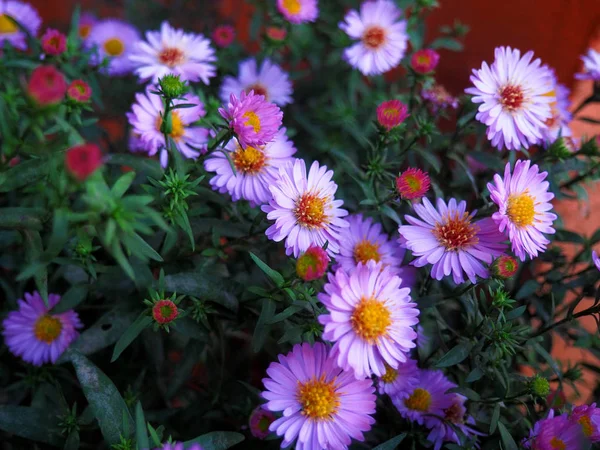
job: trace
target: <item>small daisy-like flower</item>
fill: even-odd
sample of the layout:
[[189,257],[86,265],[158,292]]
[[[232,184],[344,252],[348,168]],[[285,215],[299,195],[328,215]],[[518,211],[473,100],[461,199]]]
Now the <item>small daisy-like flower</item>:
[[434,450],[439,450],[445,442],[453,442],[460,445],[461,441],[456,431],[457,427],[467,439],[472,435],[485,435],[474,428],[475,424],[473,417],[467,415],[467,411],[464,405],[467,398],[459,394],[448,394],[451,398],[451,405],[444,410],[443,421],[434,419],[429,422],[431,430],[426,439],[434,444]]
[[584,435],[592,442],[600,442],[600,408],[596,408],[596,402],[589,405],[581,405],[574,408],[569,419],[572,422],[578,423],[580,425]]
[[503,255],[494,260],[492,267],[492,273],[497,277],[503,279],[507,279],[513,277],[516,273],[519,267],[518,262],[514,257],[507,255]]
[[88,12],[85,12],[81,14],[79,22],[79,36],[84,42],[88,38],[93,27],[98,21],[95,15]]
[[370,379],[356,380],[351,372],[345,372],[336,365],[335,358],[331,356],[323,343],[307,344],[296,344],[292,351],[286,355],[279,355],[278,362],[272,362],[267,371],[269,378],[262,379],[266,390],[261,394],[268,402],[263,406],[272,411],[283,411],[283,416],[272,423],[269,429],[284,437],[281,448],[289,447],[297,438],[295,448],[299,450],[336,449],[346,450],[353,439],[360,441],[364,440],[363,433],[369,430],[375,421],[371,416],[375,411],[375,401],[374,388]]
[[[169,442],[165,442],[161,447],[153,449],[156,450],[186,450],[184,443],[180,442],[175,442],[171,443]],[[198,444],[193,444],[189,446],[188,445],[187,450],[203,450],[203,447]]]
[[[127,117],[135,133],[139,134],[141,140],[150,156],[155,155],[160,149],[160,162],[163,167],[167,167],[168,153],[166,149],[164,135],[161,131],[162,117],[164,110],[164,105],[161,97],[152,93],[157,88],[149,86],[144,93],[136,93],[136,102],[132,107],[132,112],[127,113]],[[174,106],[184,103],[197,105],[189,108],[181,108],[172,110],[172,126],[170,137],[175,141],[178,151],[187,158],[196,159],[201,153],[199,149],[208,142],[208,130],[204,128],[190,125],[205,115],[204,105],[196,95],[186,94],[182,98],[173,101]]]
[[417,336],[412,326],[417,324],[419,312],[415,303],[411,303],[410,289],[401,287],[401,279],[380,263],[370,261],[365,265],[361,264],[349,275],[343,270],[337,270],[334,275],[330,273],[328,283],[318,297],[330,314],[319,316],[319,322],[325,326],[323,334],[324,339],[335,342],[332,353],[337,359],[338,365],[345,370],[352,370],[358,380],[374,374],[380,377],[386,375],[386,364],[396,369],[399,364],[407,361],[410,350],[416,346],[414,342]]
[[66,51],[66,36],[62,33],[54,29],[48,28],[44,34],[41,39],[42,49],[45,54],[55,56],[62,54]]
[[225,48],[232,44],[235,38],[235,30],[232,26],[228,25],[220,25],[215,28],[212,35],[212,39],[218,47]]
[[154,320],[158,323],[162,325],[167,324],[173,321],[178,317],[179,313],[178,307],[173,301],[169,300],[160,300],[153,305],[152,310],[152,316]]
[[429,102],[431,108],[434,113],[447,108],[457,109],[459,105],[459,100],[448,92],[445,87],[439,84],[435,84],[434,86],[421,92],[421,95],[425,101]]
[[308,22],[314,22],[317,18],[319,13],[317,0],[277,0],[277,7],[280,13],[291,23],[298,24]]
[[267,28],[265,33],[268,38],[275,42],[280,42],[284,41],[287,35],[287,31],[283,28],[271,26],[267,27]]
[[42,22],[37,10],[27,3],[15,0],[0,0],[0,49],[6,40],[14,47],[21,50],[27,50],[27,37],[26,33],[20,30],[13,20],[22,25],[32,36],[36,36],[38,32]]
[[275,182],[279,175],[279,168],[290,162],[294,161],[293,155],[296,151],[293,142],[286,137],[286,128],[281,128],[277,134],[274,140],[265,145],[248,146],[243,149],[234,138],[226,145],[223,151],[227,152],[235,168],[235,173],[232,169],[230,161],[223,152],[213,152],[205,161],[204,166],[207,171],[217,173],[210,181],[212,188],[222,193],[228,192],[232,197],[232,201],[248,200],[252,206],[268,203],[272,196],[269,189]]
[[163,22],[160,31],[146,31],[146,41],[141,41],[135,44],[129,59],[135,66],[135,72],[141,81],[151,81],[156,84],[159,78],[169,74],[180,75],[181,79],[194,82],[200,80],[205,84],[209,85],[209,79],[216,75],[216,68],[214,64],[216,58],[214,50],[210,45],[210,41],[201,34],[187,33],[180,29],[174,29],[167,22]]
[[377,108],[377,117],[378,123],[389,131],[403,123],[409,115],[407,111],[408,109],[406,105],[400,101],[393,99],[394,100],[383,101]]
[[584,71],[581,73],[575,74],[575,78],[582,80],[589,80],[600,81],[600,52],[590,48],[587,53],[588,54],[582,56],[581,58],[584,63]]
[[339,240],[340,244],[340,253],[336,256],[337,268],[341,268],[348,273],[352,272],[360,263],[365,264],[370,261],[378,262],[382,262],[384,266],[389,266],[391,272],[401,276],[401,266],[405,251],[399,247],[398,243],[389,239],[388,235],[382,232],[382,227],[380,223],[373,223],[372,218],[365,218],[361,215],[354,215],[347,218],[349,224],[348,228],[342,230]]
[[69,172],[79,181],[83,181],[99,168],[102,164],[102,153],[99,147],[94,144],[90,143],[76,146],[67,150],[65,157],[65,166]]
[[333,171],[328,171],[326,166],[320,166],[317,161],[312,163],[307,177],[305,161],[297,159],[292,163],[288,163],[279,169],[279,175],[274,184],[270,186],[272,198],[267,205],[263,205],[262,210],[267,214],[267,218],[276,222],[266,230],[267,237],[277,242],[285,240],[286,254],[298,257],[300,253],[304,252],[312,245],[322,247],[328,242],[327,251],[331,256],[339,253],[339,242],[340,232],[342,228],[348,227],[348,222],[342,218],[347,215],[347,211],[341,208],[343,200],[335,200],[334,194],[337,190],[337,185],[332,181]]
[[476,283],[476,277],[488,278],[489,274],[488,269],[480,262],[491,263],[493,258],[502,255],[507,245],[503,243],[505,239],[492,219],[488,218],[473,221],[476,210],[469,214],[466,210],[466,201],[458,202],[453,198],[447,203],[438,197],[436,209],[426,197],[421,204],[413,206],[418,218],[406,215],[406,221],[411,225],[400,225],[399,230],[401,241],[418,258],[411,263],[418,268],[432,263],[431,276],[438,281],[452,273],[455,284],[459,284],[465,281],[464,273],[472,283]]
[[37,291],[30,294],[25,292],[24,299],[18,299],[19,310],[9,313],[3,323],[3,334],[5,342],[11,353],[36,366],[40,366],[47,362],[55,363],[61,355],[80,334],[76,330],[83,327],[76,312],[71,310],[58,314],[52,314],[50,310],[60,302],[60,296],[56,294],[48,294],[48,308]]
[[274,139],[282,123],[283,114],[277,105],[266,101],[264,96],[255,94],[252,90],[248,94],[242,90],[239,100],[235,94],[231,94],[227,108],[219,108],[219,112],[223,118],[227,120],[231,129],[235,132],[241,146],[244,148],[248,146],[263,145],[268,143]]
[[426,74],[432,72],[437,66],[439,62],[440,55],[435,50],[431,49],[421,49],[414,53],[411,58],[411,68],[416,72],[422,74]]
[[297,275],[304,281],[312,281],[320,278],[324,276],[327,270],[330,259],[326,252],[323,248],[312,245],[297,259],[296,268]]
[[100,64],[104,58],[108,58],[108,66],[105,70],[109,75],[118,76],[130,73],[134,67],[129,58],[135,44],[141,38],[136,28],[125,22],[113,19],[108,19],[97,22],[92,28],[88,37],[85,41],[86,48],[96,48],[96,53],[91,60],[92,64]]
[[600,257],[597,253],[596,251],[592,251],[592,259],[597,269],[600,271]]
[[488,183],[487,187],[490,192],[492,201],[498,205],[499,209],[492,217],[501,232],[507,232],[514,253],[521,261],[525,260],[527,254],[532,258],[537,257],[539,252],[544,252],[549,241],[542,233],[552,234],[556,233],[551,223],[558,217],[554,214],[549,212],[552,208],[550,201],[554,198],[554,194],[548,191],[549,183],[545,180],[548,172],[540,172],[537,165],[532,166],[530,161],[518,160],[512,173],[510,163],[505,166],[504,180],[498,173],[494,177],[494,183]]
[[585,440],[581,425],[576,422],[569,421],[566,413],[559,416],[554,416],[554,411],[551,409],[547,418],[539,420],[530,431],[530,436],[524,442],[524,446],[532,450],[565,450],[586,448],[584,444]]
[[411,391],[415,386],[418,381],[418,371],[417,362],[412,359],[407,359],[406,362],[400,363],[396,369],[386,364],[385,366],[386,370],[384,374],[378,378],[377,382],[378,386],[378,390],[381,395],[386,394],[390,396],[394,396],[406,391]]
[[398,193],[402,199],[411,200],[417,200],[423,197],[430,189],[430,178],[427,172],[425,172],[417,168],[409,168],[396,178],[396,188]]
[[569,110],[570,106],[570,90],[565,86],[559,83],[557,78],[553,70],[548,68],[552,83],[553,89],[545,95],[555,100],[550,104],[551,110],[551,117],[545,121],[546,128],[542,129],[542,133],[543,137],[540,141],[546,148],[560,137],[564,137],[571,136],[572,133],[568,125],[572,120],[572,115]]
[[417,380],[409,390],[404,390],[391,397],[394,404],[402,416],[407,419],[416,422],[421,425],[425,425],[430,428],[440,420],[430,416],[445,417],[445,410],[452,406],[453,394],[446,394],[448,390],[457,387],[454,383],[450,382],[440,370],[423,370],[417,369],[416,374]]
[[67,96],[71,99],[77,102],[84,103],[89,101],[91,97],[92,93],[91,87],[83,80],[75,80],[67,87]]
[[408,37],[406,30],[406,21],[400,19],[403,12],[390,0],[363,1],[359,11],[352,10],[346,14],[344,21],[339,24],[340,28],[353,39],[358,40],[353,46],[345,50],[344,57],[350,65],[357,68],[365,75],[378,75],[398,66],[405,53],[407,47]]
[[550,104],[556,99],[546,94],[552,91],[551,78],[546,67],[541,66],[541,59],[531,61],[534,55],[531,51],[522,56],[519,50],[508,47],[495,48],[495,60],[491,67],[484,62],[480,70],[473,70],[473,74],[470,78],[475,87],[465,89],[466,93],[473,95],[472,102],[480,104],[476,118],[487,126],[487,136],[493,146],[501,150],[505,147],[509,150],[518,150],[522,147],[526,148],[542,139],[542,131],[546,128],[545,121],[551,117]]
[[275,415],[271,411],[264,409],[261,405],[260,407],[255,408],[250,417],[249,422],[249,427],[251,432],[253,436],[259,439],[265,439],[269,434],[269,427],[276,419]]
[[256,95],[261,95],[265,97],[265,100],[277,104],[275,105],[283,106],[292,102],[292,86],[287,73],[281,69],[281,67],[267,59],[263,61],[259,69],[256,59],[251,58],[240,63],[238,78],[226,76],[220,90],[220,96],[223,102],[227,102],[231,94],[238,95],[242,90],[248,94],[251,90]]
[[57,69],[53,66],[49,66],[43,65],[38,67],[33,70],[28,82],[27,88],[29,96],[39,105],[49,105],[59,103],[64,97],[67,90],[67,84],[64,75]]

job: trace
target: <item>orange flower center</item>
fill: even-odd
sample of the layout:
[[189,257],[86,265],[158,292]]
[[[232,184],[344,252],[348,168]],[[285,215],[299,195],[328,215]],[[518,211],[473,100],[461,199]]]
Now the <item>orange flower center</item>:
[[400,115],[400,111],[396,108],[390,107],[383,109],[383,116],[384,116],[386,120],[395,122],[398,121]]
[[427,412],[431,404],[431,394],[427,390],[420,388],[416,388],[413,392],[408,398],[404,400],[405,406],[410,409],[422,412]]
[[387,330],[391,323],[391,314],[389,309],[379,300],[372,298],[362,298],[356,307],[351,317],[351,324],[356,334],[369,343],[374,343],[387,334]]
[[567,449],[566,445],[564,441],[554,436],[550,442],[550,444],[553,450],[565,450]]
[[500,90],[500,101],[503,106],[505,110],[512,112],[520,108],[524,101],[524,94],[520,86],[508,85]]
[[240,147],[234,152],[232,159],[237,170],[246,174],[255,174],[261,171],[265,164],[266,158],[264,153],[259,149],[250,146],[244,149]]
[[593,434],[594,430],[594,429],[591,423],[590,417],[586,415],[583,415],[578,421],[579,424],[581,424],[583,432],[585,436],[589,437]]
[[354,258],[357,263],[361,263],[365,264],[371,260],[378,262],[381,260],[381,255],[379,251],[379,244],[371,242],[365,239],[364,239],[355,246],[354,251]]
[[159,61],[164,64],[170,67],[174,67],[181,64],[185,61],[185,55],[183,51],[178,48],[172,47],[167,47],[162,50],[159,55]]
[[478,226],[471,223],[471,218],[466,212],[461,217],[456,212],[454,216],[448,216],[443,223],[437,223],[433,231],[434,236],[437,238],[438,242],[444,246],[449,251],[456,251],[465,249],[470,247],[478,242],[476,235],[479,230]]
[[417,62],[421,65],[429,65],[431,61],[429,56],[425,54],[420,54],[422,55],[417,56]]
[[303,226],[309,228],[316,228],[321,226],[326,222],[325,207],[325,199],[323,199],[314,194],[306,193],[297,202],[294,212],[298,223]]
[[302,6],[300,0],[283,0],[282,5],[285,10],[290,14],[294,14],[293,15],[297,14],[301,12]]
[[385,364],[386,368],[386,371],[384,375],[380,377],[381,381],[387,384],[392,383],[397,379],[398,375],[398,371],[389,366],[390,365]]
[[244,113],[242,117],[247,119],[246,120],[243,124],[247,126],[249,125],[253,127],[255,133],[258,133],[261,129],[261,122],[259,116],[255,113],[251,111],[247,111],[249,112]]
[[50,315],[46,314],[39,318],[36,322],[34,326],[34,334],[37,339],[48,344],[52,343],[60,336],[62,329],[62,324],[59,319]]
[[251,85],[246,88],[246,93],[248,93],[253,90],[255,95],[260,95],[264,96],[267,101],[269,100],[268,96],[268,92],[267,88],[263,85],[259,83],[256,83]]
[[509,196],[507,210],[507,214],[511,221],[518,227],[525,227],[533,224],[535,215],[534,200],[526,191],[521,194]]
[[[183,136],[185,132],[185,128],[179,115],[177,111],[171,111],[171,131],[169,135],[176,141],[180,140]],[[156,128],[159,131],[161,131],[162,121],[163,123],[163,118],[159,116],[157,119]]]
[[383,45],[386,39],[386,35],[385,31],[382,27],[376,26],[371,26],[365,30],[362,39],[364,45],[370,49],[377,49]]
[[80,37],[84,39],[88,37],[91,31],[91,25],[80,25],[79,29],[79,33]]
[[445,419],[452,423],[456,424],[464,422],[464,410],[459,402],[455,402],[449,408],[445,410]]
[[412,193],[414,193],[419,192],[422,188],[423,184],[422,183],[422,179],[418,177],[415,175],[410,174],[406,174],[403,178],[404,178],[404,181]]
[[315,377],[305,383],[298,382],[298,387],[296,396],[298,401],[302,407],[302,414],[310,419],[317,420],[330,420],[337,411],[340,405],[339,395],[336,391],[335,379],[328,382],[325,381],[325,376],[323,375],[318,379]]
[[0,16],[0,33],[3,34],[10,34],[14,33],[18,31],[18,26],[10,19],[8,15],[4,14],[3,14],[1,15]]

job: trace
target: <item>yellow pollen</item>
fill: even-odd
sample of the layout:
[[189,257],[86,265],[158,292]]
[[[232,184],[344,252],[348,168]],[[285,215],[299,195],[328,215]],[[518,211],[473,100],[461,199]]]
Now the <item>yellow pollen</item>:
[[110,38],[104,42],[103,46],[106,53],[110,56],[114,57],[123,54],[125,47],[123,41],[118,38]]
[[283,0],[282,5],[285,10],[290,14],[296,15],[295,14],[300,14],[302,8],[301,3],[299,0]]
[[465,212],[461,217],[456,212],[454,216],[447,216],[443,223],[437,223],[435,227],[432,231],[433,235],[437,238],[438,242],[444,246],[447,251],[456,251],[463,250],[470,247],[478,242],[477,234],[479,227],[471,223],[471,217]]
[[594,429],[591,423],[590,417],[586,415],[583,415],[578,421],[579,424],[581,424],[583,432],[585,436],[589,437],[593,434],[594,430]]
[[53,342],[60,336],[62,329],[62,324],[59,319],[52,316],[46,314],[40,317],[36,322],[34,326],[34,334],[37,339],[46,343],[49,344]]
[[247,119],[244,123],[244,125],[249,125],[253,127],[255,133],[258,133],[261,129],[261,123],[260,119],[256,113],[249,111],[242,116]]
[[517,195],[510,195],[508,199],[507,214],[511,221],[518,227],[525,227],[533,224],[535,215],[534,200],[526,191]]
[[550,444],[553,450],[565,450],[567,449],[566,445],[564,441],[554,436],[550,442]]
[[310,194],[305,194],[297,201],[295,210],[294,211],[297,222],[301,225],[308,228],[317,228],[322,226],[326,222],[325,207],[325,199],[309,193]]
[[429,408],[431,404],[431,394],[427,390],[420,388],[416,388],[412,394],[408,398],[404,400],[405,406],[410,409],[422,412],[428,412]]
[[365,264],[371,260],[378,262],[381,260],[381,255],[379,252],[379,244],[370,241],[366,239],[364,239],[355,246],[354,251],[354,258],[357,263],[361,263]]
[[18,27],[14,22],[10,20],[9,16],[5,14],[1,14],[3,15],[0,15],[0,33],[3,34],[10,34],[14,33],[18,31]]
[[398,375],[398,371],[389,366],[390,365],[385,364],[386,368],[386,371],[384,375],[380,377],[381,381],[387,384],[392,383],[397,379]]
[[376,343],[379,339],[387,334],[387,330],[391,323],[391,313],[384,303],[374,298],[362,298],[356,307],[352,315],[351,320],[352,327],[356,334],[369,343]]
[[243,173],[250,174],[255,174],[259,172],[265,164],[265,154],[259,149],[250,146],[245,149],[239,147],[234,153],[232,159],[237,170]]
[[556,92],[553,88],[552,90],[547,92],[542,96],[551,97],[553,98],[553,100],[550,104],[550,106],[553,110],[554,109],[557,103],[557,99]]
[[[176,141],[180,140],[185,133],[185,128],[179,115],[177,111],[171,111],[171,132],[169,135]],[[157,119],[156,128],[159,132],[161,130],[162,122],[162,117],[159,116]]]
[[331,420],[333,415],[336,413],[340,405],[339,395],[336,391],[335,379],[328,382],[325,381],[325,376],[323,375],[318,379],[315,377],[304,383],[298,382],[297,399],[302,407],[302,414],[313,420]]

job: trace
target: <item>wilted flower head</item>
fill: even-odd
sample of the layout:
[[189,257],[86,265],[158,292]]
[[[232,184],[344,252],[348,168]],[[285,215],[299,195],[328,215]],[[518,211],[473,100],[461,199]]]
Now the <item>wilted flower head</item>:
[[317,0],[277,0],[277,8],[282,15],[291,23],[298,24],[308,22],[313,22],[317,19],[319,12]]
[[388,131],[398,126],[404,122],[409,115],[407,106],[399,100],[393,99],[394,100],[383,101],[377,108],[377,119],[380,125],[388,130]]
[[62,54],[66,51],[66,36],[62,33],[54,29],[48,28],[44,34],[41,39],[42,49],[45,54],[55,56]]
[[583,72],[575,75],[575,78],[582,80],[589,80],[600,81],[600,52],[599,52],[591,48],[589,48],[587,54],[582,56],[581,58],[584,63],[584,68]]
[[50,105],[60,102],[64,97],[67,90],[67,84],[64,75],[57,69],[53,66],[46,65],[42,65],[33,70],[29,79],[27,88],[29,96],[39,105]]
[[15,0],[4,0],[0,2],[0,49],[6,40],[13,46],[18,49],[23,50],[27,49],[27,34],[17,26],[13,20],[17,22],[27,30],[29,34],[35,37],[38,33],[42,21],[37,11],[30,4]]
[[102,164],[102,153],[99,147],[96,144],[88,143],[69,148],[66,153],[65,158],[65,165],[69,173],[71,173],[77,180],[82,181],[84,180],[99,168]]
[[260,406],[255,408],[250,416],[249,423],[249,427],[251,432],[253,436],[260,439],[264,439],[270,434],[269,429],[270,426],[276,419],[275,415],[270,411]]
[[430,190],[430,179],[428,173],[416,168],[408,168],[407,170],[401,173],[396,179],[396,188],[398,193],[402,199],[411,200],[417,200],[425,196],[425,194]]
[[411,60],[411,66],[414,71],[421,74],[426,74],[432,72],[437,66],[439,62],[440,55],[435,50],[431,49],[422,49],[417,51],[412,55]]
[[430,106],[434,113],[447,108],[457,109],[459,104],[459,100],[448,92],[445,87],[439,84],[435,84],[434,86],[428,89],[423,90],[421,94],[424,100],[429,101]]
[[75,80],[67,87],[67,96],[71,99],[77,102],[84,103],[89,101],[91,97],[92,93],[91,87],[83,80]]
[[235,29],[230,25],[220,25],[215,28],[212,35],[213,40],[218,47],[225,48],[232,44],[235,38]]
[[296,265],[296,271],[298,276],[305,281],[312,281],[323,277],[327,270],[330,259],[326,251],[322,248],[317,246],[311,245],[303,254],[298,257]]

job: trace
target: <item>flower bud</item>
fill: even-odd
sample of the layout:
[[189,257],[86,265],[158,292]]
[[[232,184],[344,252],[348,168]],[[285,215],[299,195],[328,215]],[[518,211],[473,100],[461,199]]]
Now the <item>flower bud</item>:
[[81,80],[74,80],[68,87],[67,92],[67,96],[72,100],[79,103],[85,103],[89,101],[91,97],[92,91],[89,85],[85,81]]
[[176,98],[181,96],[187,91],[187,87],[185,82],[180,80],[179,75],[175,75],[169,74],[159,79],[159,85],[165,97],[172,98]]
[[65,166],[68,172],[79,181],[83,181],[94,172],[102,165],[102,154],[100,149],[97,145],[89,143],[89,144],[78,145],[67,150],[65,157]]
[[217,26],[213,32],[212,37],[216,45],[222,48],[225,48],[232,44],[235,38],[235,30],[232,26],[228,25],[221,25]]
[[330,260],[325,250],[318,246],[310,246],[307,251],[298,258],[296,266],[297,275],[305,281],[312,281],[321,278],[327,270],[328,264]]
[[530,379],[529,384],[529,388],[532,394],[538,397],[547,397],[550,392],[550,387],[549,383],[547,379],[538,375],[537,375]]
[[156,302],[152,308],[152,316],[156,322],[162,325],[167,324],[175,320],[179,313],[177,305],[173,301],[169,300],[160,300]]
[[396,188],[399,195],[402,199],[411,200],[417,200],[424,196],[428,191],[430,187],[430,179],[428,173],[416,168],[409,168],[396,178]]
[[44,34],[41,39],[42,49],[45,54],[49,55],[56,56],[60,55],[66,51],[66,36],[62,33],[54,29],[48,28]]
[[395,99],[393,100],[389,100],[382,103],[377,107],[377,120],[380,125],[389,131],[403,123],[405,119],[409,116],[406,105],[400,101]]
[[498,278],[502,279],[506,279],[510,278],[515,275],[518,269],[518,262],[513,256],[503,255],[498,258],[493,262],[492,267],[492,273]]
[[439,62],[440,55],[436,51],[432,49],[421,49],[414,53],[411,58],[411,68],[416,72],[420,74],[426,74],[432,72],[437,66]]
[[64,75],[53,66],[42,65],[33,70],[28,82],[27,89],[29,95],[38,105],[49,105],[59,103],[63,98],[67,89],[67,84]]
[[276,419],[274,414],[260,406],[252,412],[249,420],[250,430],[253,436],[259,439],[265,439],[269,434],[269,427],[274,420]]

